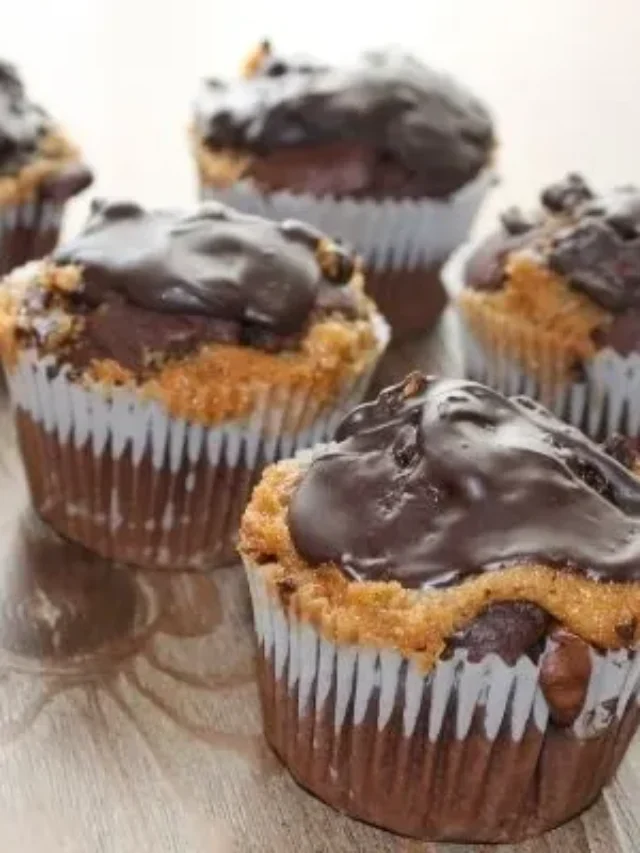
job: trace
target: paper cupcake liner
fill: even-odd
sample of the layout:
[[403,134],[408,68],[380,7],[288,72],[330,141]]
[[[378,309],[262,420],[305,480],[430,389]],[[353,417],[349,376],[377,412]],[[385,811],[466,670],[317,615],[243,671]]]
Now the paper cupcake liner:
[[367,291],[390,323],[397,339],[432,327],[445,305],[446,295],[439,278],[439,269],[456,247],[465,240],[486,193],[495,180],[494,172],[487,168],[474,180],[447,199],[397,200],[364,200],[342,199],[284,192],[262,193],[247,179],[225,189],[201,185],[201,198],[220,201],[245,212],[275,219],[293,218],[309,222],[326,233],[354,247],[363,258],[368,274]]
[[[640,435],[640,354],[622,356],[610,348],[602,350],[584,364],[583,376],[579,382],[567,378],[570,367],[562,353],[547,345],[536,330],[526,326],[519,327],[516,321],[494,317],[490,319],[477,315],[462,320],[465,372],[468,377],[484,383],[507,395],[523,394],[539,400],[558,417],[578,427],[598,441],[614,433],[635,436]],[[535,373],[524,366],[533,362],[539,366]]]
[[[232,562],[235,554],[235,539],[242,511],[265,465],[332,436],[343,415],[362,400],[375,365],[348,381],[332,404],[319,405],[311,393],[266,386],[260,389],[250,416],[211,427],[170,416],[159,402],[145,400],[125,389],[114,389],[108,397],[71,381],[63,372],[51,375],[51,361],[25,352],[7,377],[34,508],[56,531],[107,558],[153,568],[207,569]],[[380,322],[380,343],[382,351],[386,330]]]
[[493,653],[476,663],[468,660],[466,651],[460,649],[427,673],[396,651],[328,642],[310,623],[296,620],[270,593],[259,566],[246,562],[259,649],[259,668],[266,737],[299,783],[340,811],[399,833],[425,839],[477,842],[509,842],[541,833],[587,808],[614,773],[640,720],[640,655],[635,651],[591,652],[592,673],[582,711],[570,729],[554,725],[540,683],[541,662],[555,645],[551,638],[537,663],[524,655],[511,667]]
[[203,199],[214,199],[250,213],[277,219],[296,218],[309,222],[328,234],[350,243],[362,256],[367,266],[377,270],[428,267],[441,262],[464,240],[488,189],[494,181],[494,172],[488,169],[447,199],[397,200],[372,200],[337,199],[328,196],[319,198],[310,194],[296,194],[283,191],[263,194],[247,179],[223,189],[204,184],[201,189]]
[[54,248],[58,240],[64,205],[58,202],[36,200],[17,205],[0,206],[0,275],[4,275],[12,269],[29,261],[43,257]]

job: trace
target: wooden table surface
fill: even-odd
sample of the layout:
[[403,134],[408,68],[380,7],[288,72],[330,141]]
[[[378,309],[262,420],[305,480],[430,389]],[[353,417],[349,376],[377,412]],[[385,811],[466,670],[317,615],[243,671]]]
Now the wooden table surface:
[[[1,853],[218,853],[229,849],[244,853],[383,853],[470,853],[473,847],[413,843],[340,817],[299,789],[264,747],[255,683],[249,599],[241,571],[234,567],[211,575],[146,573],[109,565],[53,537],[30,513],[5,397],[0,401],[0,578],[0,846]],[[250,45],[268,35],[280,47],[340,58],[364,47],[392,42],[405,45],[471,83],[492,105],[499,129],[501,187],[494,192],[479,228],[490,227],[495,210],[515,201],[530,203],[541,184],[571,169],[581,169],[600,187],[640,180],[638,111],[640,10],[637,0],[482,0],[420,0],[394,0],[390,14],[372,14],[360,4],[326,0],[318,10],[302,8],[297,0],[244,0],[243,5],[202,0],[21,0],[3,21],[3,52],[21,65],[34,92],[68,128],[97,170],[95,194],[132,196],[150,204],[185,204],[194,197],[193,170],[184,145],[190,100],[200,76],[230,72]],[[567,827],[519,847],[519,853],[640,853],[640,745],[635,744],[615,783],[591,811]],[[452,326],[446,323],[430,341],[406,346],[385,365],[384,380],[413,363],[454,372]],[[89,193],[75,204],[67,223],[71,234],[85,218]]]
[[[581,818],[543,838],[515,847],[425,844],[402,839],[338,815],[296,786],[263,742],[254,668],[254,651],[249,598],[241,568],[235,566],[212,574],[152,573],[109,564],[54,536],[30,511],[7,402],[3,394],[0,412],[1,553],[0,642],[0,850],[27,853],[224,853],[325,853],[468,853],[495,849],[523,853],[638,853],[640,849],[640,741],[630,753],[616,781],[595,806]],[[455,327],[449,317],[430,340],[406,346],[391,356],[383,367],[384,381],[418,360],[427,369],[455,372]]]

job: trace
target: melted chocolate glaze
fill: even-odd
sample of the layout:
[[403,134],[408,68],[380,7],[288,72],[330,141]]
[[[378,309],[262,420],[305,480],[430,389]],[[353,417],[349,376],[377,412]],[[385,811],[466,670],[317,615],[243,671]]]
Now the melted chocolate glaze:
[[407,588],[452,586],[470,576],[523,563],[543,563],[602,581],[640,581],[640,480],[579,431],[564,424],[528,398],[508,398],[475,382],[430,378],[413,373],[405,382],[382,392],[376,401],[359,406],[343,421],[337,436],[339,443],[326,449],[313,461],[293,495],[289,512],[290,533],[300,554],[312,565],[335,561],[350,578],[362,580],[398,580]]
[[93,358],[114,358],[122,365],[135,369],[143,365],[146,353],[183,354],[205,342],[244,343],[271,351],[295,345],[314,314],[337,311],[346,316],[357,315],[354,294],[345,286],[354,273],[354,259],[337,246],[331,244],[329,261],[321,267],[318,250],[324,237],[310,227],[294,221],[279,223],[240,214],[217,203],[206,203],[190,214],[167,210],[147,211],[136,203],[124,202],[95,202],[86,228],[73,240],[57,250],[52,258],[59,265],[73,264],[82,267],[82,288],[70,295],[71,309],[85,317],[84,331],[71,357],[72,364],[85,364]]
[[284,60],[267,53],[257,76],[228,82],[207,80],[197,103],[195,121],[199,135],[211,149],[237,149],[263,155],[279,149],[309,147],[341,141],[361,144],[365,151],[375,150],[376,156],[365,166],[370,178],[359,188],[362,192],[377,185],[376,173],[390,165],[401,166],[425,195],[448,195],[475,177],[488,162],[494,142],[491,118],[484,107],[473,95],[448,78],[429,69],[413,57],[393,51],[367,53],[351,67],[333,68],[308,61]]
[[[640,307],[640,190],[630,186],[618,188],[604,195],[596,195],[579,175],[569,174],[566,178],[544,189],[541,194],[542,211],[532,216],[527,216],[514,207],[502,217],[502,228],[481,244],[469,260],[466,271],[466,285],[477,290],[495,290],[503,286],[505,265],[511,252],[527,249],[533,251],[540,262],[565,277],[572,286],[584,293],[604,308],[616,314]],[[622,353],[636,348],[639,335],[635,323],[626,323],[611,328],[602,343],[609,343]]]

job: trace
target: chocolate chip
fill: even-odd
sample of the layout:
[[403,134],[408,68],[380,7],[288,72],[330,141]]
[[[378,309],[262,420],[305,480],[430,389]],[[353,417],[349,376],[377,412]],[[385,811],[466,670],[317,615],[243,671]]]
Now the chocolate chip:
[[562,180],[547,187],[541,194],[541,199],[543,206],[553,213],[573,213],[579,205],[593,198],[593,193],[580,174],[570,173]]
[[638,622],[636,618],[632,616],[626,620],[616,625],[615,628],[616,633],[622,642],[626,645],[631,645],[634,641]]
[[518,236],[527,233],[534,227],[534,223],[528,219],[522,210],[516,206],[512,206],[501,214],[500,219],[504,228],[510,236]]
[[287,73],[288,69],[287,65],[284,61],[275,59],[266,63],[263,73],[267,76],[272,77],[277,77],[282,76]]

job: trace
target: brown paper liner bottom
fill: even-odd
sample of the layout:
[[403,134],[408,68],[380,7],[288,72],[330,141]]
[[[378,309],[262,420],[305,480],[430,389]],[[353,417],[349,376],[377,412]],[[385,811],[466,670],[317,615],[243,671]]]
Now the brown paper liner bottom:
[[236,562],[235,545],[241,514],[267,460],[260,456],[248,465],[240,458],[237,465],[211,465],[203,452],[194,464],[186,458],[174,472],[166,461],[158,468],[153,465],[150,452],[146,451],[136,465],[128,448],[116,459],[112,458],[108,444],[103,454],[95,455],[89,441],[79,449],[71,442],[60,442],[55,434],[48,433],[23,410],[16,409],[16,422],[18,435],[34,507],[45,521],[62,536],[80,543],[105,558],[134,564],[145,568],[206,570]]
[[[0,229],[0,275],[5,275],[13,269],[30,261],[38,259],[50,253],[58,243],[60,230],[59,226],[45,221],[44,206],[38,205],[35,210],[31,224],[17,223],[12,228],[4,227]],[[3,211],[0,207],[0,219]]]
[[531,721],[519,743],[512,740],[508,732],[502,730],[493,742],[484,735],[479,711],[466,738],[459,740],[452,735],[456,708],[450,708],[441,733],[435,743],[428,740],[428,711],[421,710],[412,735],[403,735],[403,708],[396,705],[386,726],[380,731],[377,725],[377,699],[372,699],[362,724],[353,724],[351,707],[347,708],[344,724],[337,729],[334,723],[335,683],[321,709],[315,709],[311,699],[306,713],[299,718],[297,688],[290,690],[284,681],[275,679],[272,662],[259,655],[258,673],[266,739],[297,781],[303,787],[334,808],[360,820],[406,836],[433,841],[454,841],[472,843],[512,843],[540,834],[572,818],[591,805],[614,774],[640,721],[640,707],[632,701],[624,715],[596,737],[580,740],[571,731],[549,724],[544,734]]
[[394,342],[408,339],[432,330],[447,304],[448,297],[441,279],[441,270],[445,263],[439,263],[427,268],[388,270],[366,270],[366,290],[391,326]]

